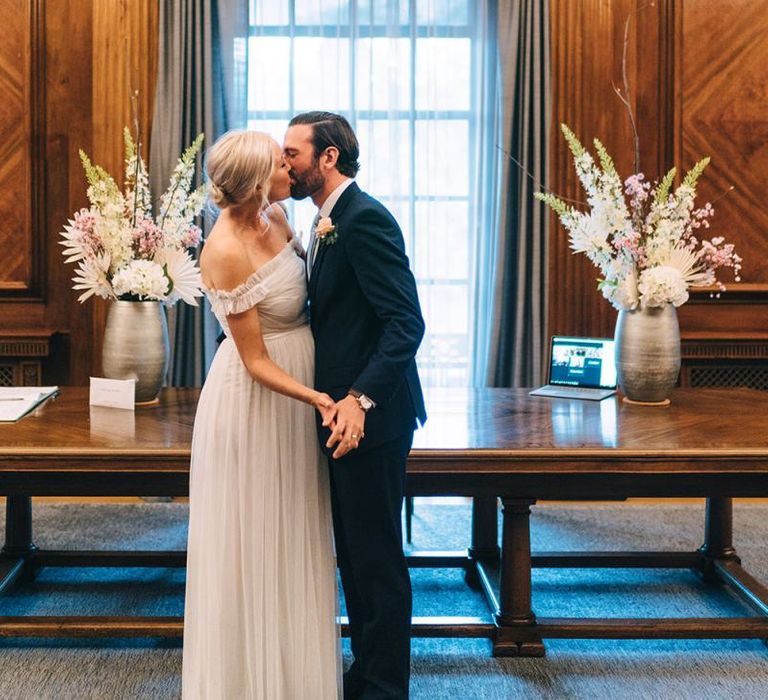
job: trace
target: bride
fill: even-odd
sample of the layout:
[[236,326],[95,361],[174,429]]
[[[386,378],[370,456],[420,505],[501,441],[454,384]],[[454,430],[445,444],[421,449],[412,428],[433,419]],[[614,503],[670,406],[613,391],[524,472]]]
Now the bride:
[[215,356],[200,397],[194,427],[190,481],[190,513],[184,629],[182,688],[184,698],[327,699],[341,697],[341,660],[337,624],[337,598],[327,466],[318,444],[313,408],[319,411],[325,424],[332,424],[336,412],[331,397],[313,390],[313,340],[306,318],[306,280],[301,248],[277,202],[289,196],[290,180],[279,144],[266,134],[243,130],[226,134],[209,149],[206,166],[212,202],[222,210],[201,254],[200,267],[209,302],[226,335]]

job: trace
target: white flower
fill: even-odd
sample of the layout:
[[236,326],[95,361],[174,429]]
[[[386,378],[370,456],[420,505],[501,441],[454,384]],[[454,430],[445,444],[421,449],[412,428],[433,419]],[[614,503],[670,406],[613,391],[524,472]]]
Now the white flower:
[[607,228],[603,227],[600,220],[593,211],[588,214],[578,212],[567,222],[563,222],[570,231],[570,247],[575,252],[582,252],[588,255],[601,251],[610,251]]
[[335,232],[335,226],[330,217],[321,217],[315,227],[315,234],[318,240],[323,240],[331,234]]
[[108,254],[104,253],[91,258],[80,260],[75,275],[72,279],[74,283],[73,288],[77,290],[87,290],[77,298],[80,304],[93,295],[103,298],[114,298],[112,287],[108,280],[107,275],[110,265],[110,259]]
[[194,298],[202,296],[201,286],[202,282],[199,270],[187,252],[168,248],[158,253],[155,259],[157,263],[164,266],[165,273],[170,281],[170,287],[166,303],[170,306],[180,299],[193,306],[198,306]]
[[[74,280],[76,289],[83,289],[82,301],[95,294],[106,298],[134,297],[164,301],[171,304],[181,298],[195,306],[194,296],[201,296],[199,272],[190,258],[182,251],[196,241],[195,219],[203,207],[205,184],[190,192],[196,169],[196,159],[202,144],[202,134],[185,150],[175,168],[168,187],[161,199],[161,209],[157,218],[152,218],[148,174],[138,146],[126,128],[124,132],[125,152],[125,191],[121,193],[115,180],[102,168],[93,164],[82,150],[80,156],[88,183],[87,194],[91,207],[77,211],[61,233],[65,262],[78,264]],[[145,260],[157,250],[163,251],[160,260]]]
[[142,299],[159,300],[165,300],[169,286],[169,281],[165,274],[161,265],[154,261],[142,260],[132,260],[112,277],[112,285],[114,293],[118,298],[124,295],[138,296]]
[[701,251],[695,252],[678,245],[667,250],[664,255],[660,255],[660,264],[670,266],[679,270],[687,286],[708,286],[714,283],[715,279],[715,275],[714,271],[706,267],[701,260]]
[[678,268],[667,265],[662,265],[643,270],[640,275],[638,286],[641,303],[647,307],[659,307],[671,302],[677,308],[688,300],[689,296],[685,279]]
[[603,296],[610,301],[615,308],[621,310],[623,309],[630,310],[637,308],[640,300],[638,288],[637,274],[633,266],[615,278],[613,282],[606,281],[602,286]]
[[618,309],[634,309],[639,304],[658,306],[669,303],[679,306],[687,301],[689,286],[717,286],[724,290],[714,271],[726,266],[733,270],[735,280],[740,281],[742,259],[722,236],[713,237],[711,241],[701,240],[697,232],[700,227],[709,228],[709,219],[715,212],[710,202],[695,210],[696,183],[710,161],[708,157],[696,162],[685,175],[681,184],[671,192],[677,170],[673,167],[656,183],[647,183],[642,173],[636,173],[622,183],[614,163],[602,143],[595,139],[596,159],[583,145],[564,123],[561,128],[574,158],[576,172],[586,192],[586,211],[580,211],[567,200],[548,192],[537,192],[534,197],[553,209],[568,232],[570,246],[574,253],[583,253],[601,272],[599,290]]

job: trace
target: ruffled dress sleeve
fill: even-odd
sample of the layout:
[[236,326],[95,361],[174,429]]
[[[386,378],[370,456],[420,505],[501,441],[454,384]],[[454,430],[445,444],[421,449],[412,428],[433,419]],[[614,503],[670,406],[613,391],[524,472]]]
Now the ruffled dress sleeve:
[[238,287],[228,291],[216,290],[208,290],[208,296],[214,313],[222,317],[229,315],[242,313],[254,307],[266,297],[270,287],[253,275]]

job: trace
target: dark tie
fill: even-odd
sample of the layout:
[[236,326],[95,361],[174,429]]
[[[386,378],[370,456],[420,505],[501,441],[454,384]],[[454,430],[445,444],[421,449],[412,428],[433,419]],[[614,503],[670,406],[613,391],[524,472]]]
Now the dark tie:
[[321,217],[319,211],[313,220],[307,252],[307,259],[306,263],[307,267],[307,278],[309,279],[316,254],[318,245],[318,240],[315,234],[316,227]]

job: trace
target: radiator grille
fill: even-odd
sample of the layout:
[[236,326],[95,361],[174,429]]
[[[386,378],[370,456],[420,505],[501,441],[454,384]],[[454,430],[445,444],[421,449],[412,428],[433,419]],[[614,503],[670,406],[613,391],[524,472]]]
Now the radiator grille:
[[690,367],[689,371],[689,381],[691,387],[745,387],[760,390],[768,390],[768,366],[743,366]]
[[13,365],[6,365],[0,364],[0,386],[13,386],[15,373]]

